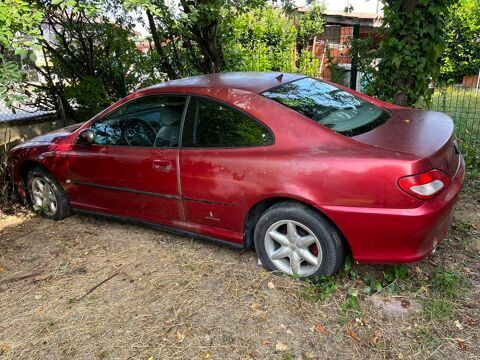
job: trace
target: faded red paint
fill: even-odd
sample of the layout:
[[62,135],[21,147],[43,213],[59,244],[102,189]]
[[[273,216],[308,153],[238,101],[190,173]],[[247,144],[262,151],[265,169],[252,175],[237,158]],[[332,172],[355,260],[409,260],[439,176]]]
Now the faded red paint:
[[[246,215],[255,205],[264,200],[274,198],[289,198],[311,205],[333,222],[345,237],[357,262],[405,262],[416,261],[430,254],[436,245],[442,241],[450,223],[450,217],[464,178],[463,158],[454,151],[453,123],[445,114],[408,109],[380,101],[342,87],[346,90],[391,112],[392,116],[385,124],[367,133],[351,138],[336,133],[292,110],[258,94],[272,87],[301,76],[286,73],[281,81],[275,79],[280,73],[209,74],[170,82],[139,91],[116,103],[72,132],[60,131],[36,138],[13,149],[10,156],[15,168],[15,180],[21,194],[25,195],[21,172],[27,161],[41,164],[55,176],[65,189],[74,208],[148,221],[238,244],[244,244]],[[200,95],[220,100],[247,112],[270,128],[275,136],[275,145],[262,147],[219,149],[158,149],[74,144],[79,132],[126,101],[149,94],[170,93]],[[450,175],[451,184],[432,200],[425,201],[414,198],[400,189],[397,182],[402,177],[427,171],[436,167]],[[75,181],[86,182],[166,195],[159,197],[77,185]],[[157,162],[170,165],[169,171],[155,171]]]

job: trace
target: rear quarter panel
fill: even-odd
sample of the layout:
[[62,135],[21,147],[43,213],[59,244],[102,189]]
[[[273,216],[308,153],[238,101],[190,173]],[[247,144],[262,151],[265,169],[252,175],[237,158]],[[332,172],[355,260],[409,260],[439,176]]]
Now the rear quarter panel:
[[210,226],[226,227],[229,231],[242,232],[247,213],[254,205],[265,199],[281,197],[299,200],[313,206],[328,215],[328,206],[341,206],[411,208],[419,206],[420,202],[404,193],[398,187],[397,178],[410,174],[420,172],[429,167],[428,163],[401,152],[385,151],[340,135],[320,125],[298,113],[262,96],[238,90],[225,89],[213,91],[207,89],[200,94],[222,100],[252,115],[270,128],[275,136],[275,144],[270,146],[247,148],[213,149],[181,149],[181,169],[188,168],[187,172],[181,170],[182,190],[187,197],[206,200],[225,205],[214,207],[206,202],[196,204],[191,211],[199,222],[208,217],[210,210],[215,209]]

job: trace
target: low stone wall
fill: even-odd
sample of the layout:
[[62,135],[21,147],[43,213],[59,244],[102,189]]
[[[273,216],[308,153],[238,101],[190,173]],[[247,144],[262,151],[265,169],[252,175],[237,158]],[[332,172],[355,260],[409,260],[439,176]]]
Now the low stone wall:
[[42,117],[10,121],[4,121],[0,122],[0,146],[3,147],[6,145],[11,146],[23,142],[32,138],[69,125],[69,123],[66,124],[61,120],[54,116],[44,116]]

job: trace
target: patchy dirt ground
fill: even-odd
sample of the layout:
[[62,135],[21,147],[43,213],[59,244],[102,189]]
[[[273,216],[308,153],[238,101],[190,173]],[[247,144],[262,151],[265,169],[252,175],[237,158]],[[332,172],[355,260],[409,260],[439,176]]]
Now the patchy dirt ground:
[[0,216],[0,358],[11,359],[124,359],[128,358],[149,359],[197,358],[202,359],[307,359],[311,358],[352,359],[368,358],[389,359],[429,358],[438,359],[476,358],[480,352],[480,268],[479,263],[480,197],[474,189],[466,189],[455,216],[455,223],[441,251],[423,262],[406,267],[358,266],[346,265],[343,273],[316,286],[268,273],[258,265],[254,251],[243,253],[204,242],[177,236],[146,228],[77,215],[60,222],[50,222],[31,214]]

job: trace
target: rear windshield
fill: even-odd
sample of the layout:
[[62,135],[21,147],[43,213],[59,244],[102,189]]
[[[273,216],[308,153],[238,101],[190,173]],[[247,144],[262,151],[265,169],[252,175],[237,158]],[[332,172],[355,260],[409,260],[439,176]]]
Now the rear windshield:
[[262,95],[278,102],[345,136],[354,136],[371,130],[383,124],[389,117],[388,112],[347,92],[325,82],[311,78],[303,78],[298,80],[284,84],[266,91],[262,93]]

